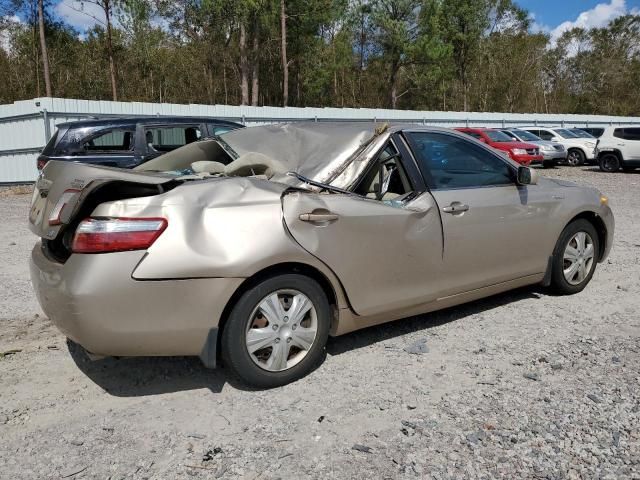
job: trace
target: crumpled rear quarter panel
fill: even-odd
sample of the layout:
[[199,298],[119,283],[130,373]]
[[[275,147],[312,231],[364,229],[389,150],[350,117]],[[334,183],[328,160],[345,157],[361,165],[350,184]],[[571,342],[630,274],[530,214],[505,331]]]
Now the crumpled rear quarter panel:
[[339,308],[345,307],[347,303],[342,294],[338,280],[325,265],[302,248],[290,235],[284,225],[281,200],[286,185],[253,178],[222,178],[209,181],[186,184],[162,195],[106,203],[101,205],[94,211],[93,216],[150,217],[160,216],[168,219],[168,227],[153,245],[133,273],[133,277],[139,280],[150,279],[208,278],[215,277],[247,278],[266,268],[277,264],[295,262],[306,264],[316,268],[328,278],[336,292]]

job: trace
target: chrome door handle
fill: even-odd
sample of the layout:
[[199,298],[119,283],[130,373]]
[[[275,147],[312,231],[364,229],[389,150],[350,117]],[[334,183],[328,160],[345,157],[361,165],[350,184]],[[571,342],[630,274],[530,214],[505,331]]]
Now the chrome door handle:
[[469,210],[469,206],[465,204],[462,204],[458,202],[454,202],[450,205],[442,208],[442,209],[445,213],[449,213],[453,214],[465,212]]
[[317,222],[315,223],[328,222],[338,220],[339,215],[331,213],[304,213],[299,215],[299,220],[307,222]]

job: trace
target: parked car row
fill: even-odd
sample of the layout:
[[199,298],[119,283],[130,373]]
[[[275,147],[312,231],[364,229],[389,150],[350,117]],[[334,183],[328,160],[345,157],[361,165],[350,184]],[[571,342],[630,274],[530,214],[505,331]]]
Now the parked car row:
[[[126,168],[133,168],[181,146],[243,127],[241,124],[207,117],[130,117],[126,118],[91,119],[59,124],[57,130],[38,158],[37,166],[40,171],[49,160],[60,160]],[[640,167],[640,127],[626,127],[622,126],[571,128],[532,126],[520,126],[513,128],[456,128],[456,130],[471,136],[495,149],[521,165],[551,167],[561,163],[576,166],[595,161],[603,171],[612,172]]]
[[595,152],[596,142],[595,138],[590,138],[582,137],[568,129],[557,127],[523,126],[519,128],[535,135],[543,140],[554,142],[564,146],[567,152],[566,162],[571,166],[579,166],[585,163],[595,160],[596,156]]
[[504,129],[490,128],[457,128],[457,130],[466,133],[499,150],[507,152],[510,158],[524,165],[532,165],[541,164],[545,167],[550,167],[564,161],[571,166],[577,166],[594,159],[595,155],[596,139],[583,137],[566,129],[534,126],[523,126],[521,127]]

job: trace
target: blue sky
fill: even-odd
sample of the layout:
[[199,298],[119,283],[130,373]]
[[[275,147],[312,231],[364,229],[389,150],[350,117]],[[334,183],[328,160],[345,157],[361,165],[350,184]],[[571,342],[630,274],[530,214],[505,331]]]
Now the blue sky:
[[[534,20],[534,30],[548,32],[554,40],[558,38],[562,32],[575,26],[590,27],[598,27],[606,25],[610,20],[627,13],[640,13],[640,0],[514,0],[521,6],[530,11]],[[54,8],[58,15],[82,32],[97,22],[94,17],[102,18],[100,11],[92,4],[74,0],[58,0]]]
[[[555,27],[565,21],[571,21],[576,19],[581,12],[592,9],[597,5],[603,3],[611,3],[604,0],[515,0],[519,5],[534,13],[538,22],[553,27]],[[640,0],[626,0],[626,6],[630,9],[634,7],[640,8]]]
[[575,27],[582,27],[586,28],[603,26],[615,18],[628,13],[635,13],[640,14],[640,0],[515,0],[519,5],[530,11],[534,21],[534,30],[540,30],[551,34],[552,40],[556,39],[565,31]]

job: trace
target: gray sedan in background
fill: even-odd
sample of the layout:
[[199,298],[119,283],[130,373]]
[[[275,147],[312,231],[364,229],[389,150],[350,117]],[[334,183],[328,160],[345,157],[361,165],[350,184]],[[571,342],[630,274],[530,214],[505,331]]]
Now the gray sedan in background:
[[301,123],[264,126],[236,130],[177,149],[131,170],[55,161],[48,162],[37,181],[29,216],[30,229],[39,237],[31,256],[31,279],[44,313],[71,339],[95,355],[140,356],[195,355],[212,368],[220,357],[226,369],[250,385],[266,388],[286,384],[311,372],[323,359],[328,335],[340,335],[371,326],[464,303],[525,285],[542,284],[563,295],[582,291],[611,249],[615,223],[606,197],[594,188],[538,177],[537,171],[517,164],[467,135],[443,128],[365,123]]
[[546,141],[535,135],[527,131],[515,128],[500,130],[515,140],[534,144],[540,146],[540,152],[543,156],[543,167],[548,168],[556,165],[567,160],[567,151],[564,146],[556,142]]

